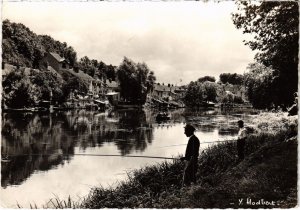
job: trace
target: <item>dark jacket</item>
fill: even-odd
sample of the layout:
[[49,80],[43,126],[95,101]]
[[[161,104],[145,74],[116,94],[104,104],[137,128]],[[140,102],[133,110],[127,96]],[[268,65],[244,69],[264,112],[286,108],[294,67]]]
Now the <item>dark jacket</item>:
[[199,155],[199,151],[200,143],[198,138],[194,135],[192,135],[189,140],[187,146],[185,154],[185,156],[181,159],[185,160],[189,160],[187,161],[193,160],[197,160],[197,159]]

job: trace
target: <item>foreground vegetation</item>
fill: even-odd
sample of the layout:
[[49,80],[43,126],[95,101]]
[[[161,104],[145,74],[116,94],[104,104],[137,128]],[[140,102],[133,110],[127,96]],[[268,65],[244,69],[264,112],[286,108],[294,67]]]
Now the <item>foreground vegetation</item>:
[[[275,208],[289,208],[294,207],[297,203],[297,117],[287,117],[287,113],[269,113],[262,114],[254,120],[256,124],[255,132],[249,136],[246,146],[246,157],[244,161],[237,161],[236,141],[230,141],[214,145],[203,151],[199,160],[199,170],[197,174],[198,183],[190,187],[182,187],[181,183],[183,167],[183,163],[177,160],[170,162],[164,162],[160,164],[152,166],[148,166],[128,173],[128,178],[124,181],[114,188],[109,188],[97,187],[93,188],[88,196],[82,201],[75,202],[70,200],[66,201],[62,201],[58,199],[50,201],[46,207],[55,208],[262,208],[266,207]],[[246,203],[247,199],[253,202],[257,202],[262,199],[265,201],[251,205]]]

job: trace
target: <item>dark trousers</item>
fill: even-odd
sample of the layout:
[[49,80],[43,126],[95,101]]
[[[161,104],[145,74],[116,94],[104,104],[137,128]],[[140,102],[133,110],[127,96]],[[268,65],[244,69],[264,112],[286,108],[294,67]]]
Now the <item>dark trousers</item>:
[[187,162],[185,168],[184,167],[183,180],[183,185],[185,185],[189,186],[191,183],[192,182],[196,183],[196,175],[198,167],[197,164],[198,166],[198,161],[196,160],[192,160]]
[[237,142],[237,146],[238,156],[239,160],[243,160],[244,158],[245,142],[245,138],[241,139],[238,139]]

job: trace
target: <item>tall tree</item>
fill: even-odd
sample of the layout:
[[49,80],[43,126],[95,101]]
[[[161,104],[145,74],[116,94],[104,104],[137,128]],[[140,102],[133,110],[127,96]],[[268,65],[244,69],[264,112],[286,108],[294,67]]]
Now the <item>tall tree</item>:
[[155,78],[154,73],[149,70],[148,66],[144,63],[137,63],[125,57],[124,58],[117,71],[117,75],[120,83],[121,91],[121,96],[127,101],[129,101],[135,104],[144,104],[146,100],[147,93],[152,89],[155,81]]
[[268,67],[272,67],[274,76],[277,78],[273,81],[275,88],[271,94],[279,95],[275,102],[274,100],[275,105],[290,105],[293,101],[293,94],[297,91],[298,75],[299,27],[299,6],[297,1],[263,1],[259,3],[250,3],[247,1],[238,1],[237,3],[239,11],[232,15],[233,22],[238,29],[242,29],[244,33],[253,34],[253,39],[244,43],[257,52],[255,57],[257,61]]
[[29,77],[25,74],[23,69],[17,69],[17,70],[10,72],[7,76],[2,82],[4,92],[3,90],[2,96],[4,100],[4,103],[9,107],[14,108],[18,108],[29,107],[35,104],[39,99],[41,95],[41,92],[39,87],[35,85],[32,84]]
[[210,76],[203,76],[205,77],[200,77],[198,80],[198,82],[205,82],[206,81],[215,82],[216,80],[214,77]]
[[187,106],[194,107],[198,107],[202,105],[204,101],[216,101],[217,94],[218,84],[213,82],[207,81],[203,82],[203,83],[198,81],[194,82],[192,80],[188,86],[186,94],[184,98],[184,101]]
[[274,75],[274,70],[259,63],[251,63],[247,68],[249,71],[244,75],[245,77],[245,82],[247,89],[247,93],[249,100],[253,105],[254,108],[266,108],[272,107],[273,103],[275,106],[274,101],[278,101],[277,97],[280,97],[272,92],[276,91],[276,87],[273,81],[276,79]]
[[115,81],[116,79],[116,67],[110,64],[111,65],[107,65],[105,69],[106,70],[105,72],[107,79]]
[[234,73],[235,74],[227,73],[221,73],[219,77],[221,82],[224,84],[228,83],[234,85],[242,85],[243,83],[243,75],[238,74]]

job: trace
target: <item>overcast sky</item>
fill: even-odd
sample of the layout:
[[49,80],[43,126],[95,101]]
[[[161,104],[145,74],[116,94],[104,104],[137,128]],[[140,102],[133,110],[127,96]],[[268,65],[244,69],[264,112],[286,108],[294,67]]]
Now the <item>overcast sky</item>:
[[231,12],[235,11],[236,7],[233,2],[224,2],[216,3],[212,1],[207,3],[201,2],[71,2],[4,2],[2,18],[24,24],[37,34],[46,34],[73,47],[78,54],[78,59],[86,55],[91,59],[101,60],[107,64],[119,65],[125,56],[136,62],[145,62],[155,73],[158,82],[181,84],[185,84],[204,76],[214,76],[218,80],[220,73],[243,73],[248,63],[253,61],[254,54],[242,41],[246,38],[241,31],[236,29],[231,19]]

